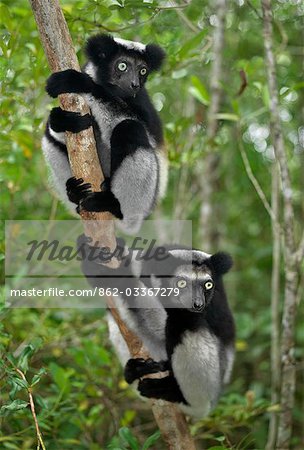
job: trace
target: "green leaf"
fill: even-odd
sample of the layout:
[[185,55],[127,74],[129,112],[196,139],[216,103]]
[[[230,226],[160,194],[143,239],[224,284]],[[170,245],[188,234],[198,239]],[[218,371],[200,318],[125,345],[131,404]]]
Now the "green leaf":
[[32,340],[34,341],[24,347],[18,359],[18,361],[16,365],[23,371],[27,371],[28,369],[28,363],[30,358],[41,345],[43,341],[39,338]]
[[27,389],[28,388],[28,384],[26,380],[24,380],[17,376],[11,376],[9,380],[9,384],[11,384],[13,388],[11,392],[10,393],[11,396],[13,397],[17,391],[19,391],[23,389]]
[[186,68],[182,68],[182,69],[175,71],[172,72],[172,78],[175,79],[179,79],[183,78],[188,75],[188,72]]
[[191,79],[192,84],[199,92],[201,96],[204,100],[206,105],[208,105],[210,102],[210,96],[207,90],[207,89],[201,80],[196,76],[192,76]]
[[70,371],[61,367],[54,363],[51,363],[49,366],[52,376],[56,384],[59,388],[61,390],[65,393],[69,392],[71,388],[71,383],[69,379],[71,375]]
[[181,60],[185,58],[191,51],[197,48],[203,39],[206,35],[208,31],[206,28],[205,30],[201,31],[196,35],[190,39],[182,46],[177,55]]
[[133,450],[137,450],[140,448],[136,439],[132,434],[129,428],[125,427],[121,427],[119,431],[119,435],[123,442],[129,444],[132,449]]
[[239,116],[235,115],[237,114],[227,113],[218,113],[216,116],[217,119],[219,120],[236,121],[236,122],[240,120]]
[[31,386],[33,386],[39,382],[42,376],[46,373],[46,369],[45,368],[41,368],[37,374],[33,377],[31,382]]
[[150,448],[160,437],[160,431],[156,431],[155,433],[148,437],[146,441],[145,441],[143,445],[142,450],[146,450]]
[[193,86],[190,86],[188,90],[189,93],[197,100],[201,103],[207,106],[208,106],[209,103],[208,103],[197,88]]
[[27,371],[28,367],[28,359],[33,355],[34,351],[34,349],[32,345],[30,344],[26,346],[25,347],[18,358],[18,362],[17,364],[23,371]]
[[220,437],[215,437],[214,439],[220,442],[221,442],[225,441],[225,436],[218,436]]
[[0,410],[0,416],[6,415],[5,414],[6,412],[10,412],[19,410],[27,408],[29,403],[21,400],[15,400],[9,404],[5,405],[2,406]]
[[304,89],[304,82],[300,82],[298,83],[297,83],[292,86],[292,90],[295,90]]

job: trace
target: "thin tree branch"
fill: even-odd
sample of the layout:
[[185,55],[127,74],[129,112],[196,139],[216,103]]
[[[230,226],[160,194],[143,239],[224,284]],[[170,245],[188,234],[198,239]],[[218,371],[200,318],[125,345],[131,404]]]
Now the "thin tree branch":
[[[41,443],[42,450],[46,450],[42,436],[39,426],[36,414],[34,400],[30,386],[28,386],[27,389],[30,404],[31,412],[34,420],[36,431],[38,445],[37,443],[37,450],[39,450]],[[28,385],[27,379],[26,378],[24,374],[19,368],[15,367],[14,368],[19,375],[26,383]]]
[[[127,30],[131,28],[134,28],[134,23],[124,26],[115,28],[111,28],[106,26],[102,24],[96,20],[90,20],[86,19],[83,17],[77,17],[72,19],[73,22],[78,21],[92,25],[105,31],[111,33],[119,33],[119,32]],[[146,24],[153,20],[159,13],[161,9],[155,9],[149,18],[140,22],[136,23],[137,28],[138,27]]]
[[[29,0],[33,10],[43,46],[50,66],[53,71],[58,71],[72,68],[76,70],[80,70],[79,66],[68,28],[61,9],[58,0]],[[93,136],[92,129],[76,134],[66,133],[68,151],[73,174],[77,177],[81,177],[86,181],[92,183],[93,187],[98,190],[103,177],[97,155],[95,141]],[[195,450],[194,442],[190,435],[188,427],[184,416],[175,404],[170,403],[159,400],[152,402],[152,410],[164,439],[170,449]],[[83,221],[86,228],[85,234],[91,236],[95,246],[108,247],[112,250],[116,248],[116,241],[113,221],[108,213],[82,213],[82,219],[91,219]],[[131,355],[146,358],[148,357],[148,353],[143,347],[142,343],[134,333],[128,329],[120,317],[117,309],[111,308],[112,313],[129,348]],[[87,113],[88,109],[83,99],[77,95],[66,94],[59,97],[64,108],[82,113]],[[108,298],[109,307],[113,306],[112,298]]]
[[268,201],[264,192],[259,182],[255,176],[252,170],[248,157],[244,148],[239,126],[237,126],[238,142],[241,155],[243,162],[247,175],[254,187],[263,205],[270,217],[272,223],[282,238],[284,237],[284,234],[277,217]]
[[187,17],[182,10],[183,9],[176,9],[176,13],[179,17],[192,32],[197,33],[201,31],[201,29],[197,26],[192,23]]

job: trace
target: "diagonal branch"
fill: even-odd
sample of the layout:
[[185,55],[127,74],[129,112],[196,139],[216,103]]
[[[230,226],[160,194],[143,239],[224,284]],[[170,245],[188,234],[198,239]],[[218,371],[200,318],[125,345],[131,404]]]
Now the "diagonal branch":
[[239,126],[237,126],[237,130],[239,147],[241,155],[246,172],[249,179],[253,185],[263,205],[270,217],[272,223],[275,228],[277,233],[283,238],[284,234],[282,229],[278,220],[278,216],[274,212],[271,205],[270,205],[262,188],[259,182],[254,174],[244,147],[241,135]]

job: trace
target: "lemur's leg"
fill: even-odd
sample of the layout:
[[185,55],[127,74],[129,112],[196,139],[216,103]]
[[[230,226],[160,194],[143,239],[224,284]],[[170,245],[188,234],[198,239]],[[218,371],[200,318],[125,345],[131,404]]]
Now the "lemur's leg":
[[123,219],[119,203],[117,199],[110,190],[103,191],[99,192],[92,192],[90,183],[83,183],[83,179],[77,179],[73,177],[68,180],[66,184],[67,194],[70,201],[78,205],[76,209],[78,213],[82,208],[88,211],[92,211],[99,212],[108,211],[112,214],[119,219]]
[[88,195],[81,201],[80,206],[84,209],[88,211],[104,212],[107,211],[116,217],[121,220],[123,219],[123,214],[122,214],[119,202],[116,198],[111,191],[102,191],[100,192],[94,192]]
[[131,218],[140,225],[142,221],[151,211],[157,195],[159,172],[158,164],[154,150],[151,146],[145,127],[139,121],[127,119],[123,121],[114,128],[111,139],[111,168],[110,187],[112,192],[119,201],[122,213],[124,217],[124,222]]
[[82,116],[80,113],[73,112],[62,110],[59,106],[51,110],[49,118],[49,124],[52,130],[56,132],[60,132],[69,131],[75,133],[82,131],[88,128],[92,125],[92,120],[90,114],[86,114]]
[[[111,174],[110,178],[102,188],[106,187],[105,191],[89,193],[81,198],[81,206],[88,211],[108,211],[120,219],[126,218],[130,218],[133,222],[137,221],[141,223],[144,218],[151,210],[156,196],[158,177],[158,166],[154,152],[150,145],[146,131],[144,127],[140,122],[128,119],[123,121],[114,128],[111,139]],[[77,195],[76,192],[72,195]]]
[[162,399],[171,402],[188,404],[184,397],[174,376],[171,375],[166,377],[158,379],[144,379],[139,381],[138,386],[138,390],[141,395],[149,398]]
[[170,365],[169,361],[163,361],[157,362],[152,359],[135,358],[128,360],[124,370],[124,375],[126,380],[129,384],[133,383],[137,379],[138,379],[147,374],[170,370]]

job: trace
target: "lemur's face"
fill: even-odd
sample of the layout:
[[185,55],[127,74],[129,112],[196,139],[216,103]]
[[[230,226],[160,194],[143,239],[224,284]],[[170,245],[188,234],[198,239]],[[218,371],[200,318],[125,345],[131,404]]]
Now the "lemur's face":
[[181,308],[185,308],[191,312],[200,313],[206,308],[212,299],[214,292],[214,282],[212,276],[211,270],[206,266],[197,267],[194,265],[189,264],[189,265],[182,266],[177,269],[172,280],[172,287],[179,289],[179,296],[171,298],[175,304],[176,302],[176,307]]
[[109,74],[108,83],[117,95],[122,98],[135,97],[136,95],[144,85],[148,75],[148,67],[144,60],[139,57],[132,57],[126,54],[120,54],[111,61],[109,68]]

